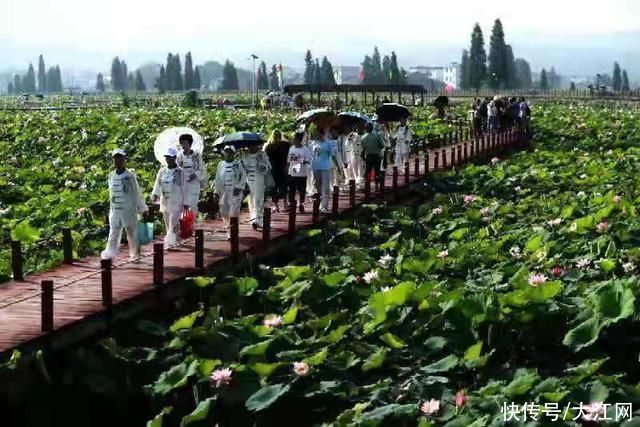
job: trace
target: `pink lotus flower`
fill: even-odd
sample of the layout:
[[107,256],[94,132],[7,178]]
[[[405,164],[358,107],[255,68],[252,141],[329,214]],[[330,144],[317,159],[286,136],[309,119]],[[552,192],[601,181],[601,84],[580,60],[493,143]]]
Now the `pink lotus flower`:
[[607,220],[603,220],[603,221],[596,225],[596,228],[599,233],[604,233],[608,228],[608,224]]
[[471,204],[472,203],[476,200],[476,196],[474,195],[469,194],[464,196],[464,204],[467,205]]
[[293,365],[293,369],[294,373],[300,377],[303,377],[309,374],[310,370],[309,366],[307,363],[303,362],[294,362]]
[[278,315],[273,315],[266,317],[263,321],[263,325],[267,327],[274,328],[282,326],[283,322],[282,316]]
[[466,405],[467,399],[467,398],[466,394],[464,390],[459,390],[456,394],[455,396],[455,400],[456,408],[459,409]]
[[425,401],[420,407],[420,411],[425,415],[428,416],[436,415],[440,408],[440,400],[430,399],[429,401]]
[[545,283],[546,283],[547,279],[546,275],[534,273],[529,276],[528,280],[528,284],[531,286],[536,287]]
[[223,368],[215,370],[211,375],[210,380],[215,383],[215,387],[219,388],[230,383],[232,379],[232,373],[231,369],[227,368]]
[[551,272],[554,277],[560,277],[564,272],[563,268],[560,266],[557,265],[552,268]]

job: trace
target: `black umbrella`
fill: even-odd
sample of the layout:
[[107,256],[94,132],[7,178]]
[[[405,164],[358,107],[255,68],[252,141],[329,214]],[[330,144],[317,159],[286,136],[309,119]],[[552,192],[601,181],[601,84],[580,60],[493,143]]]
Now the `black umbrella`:
[[354,128],[363,128],[367,123],[371,123],[371,120],[366,114],[358,112],[343,112],[338,114],[338,119],[340,128],[344,130],[350,130]]
[[436,108],[443,108],[449,105],[449,99],[447,96],[441,95],[436,98],[433,103]]
[[261,145],[266,142],[263,137],[259,134],[251,132],[237,132],[228,134],[221,137],[216,140],[213,145],[216,149],[222,150],[225,146],[230,145],[234,146],[237,149],[245,148],[250,146]]
[[317,125],[320,124],[327,125],[325,124],[330,124],[335,120],[336,116],[334,112],[325,108],[321,108],[308,111],[299,115],[296,119],[296,123],[305,123],[303,124],[313,123]]
[[376,111],[377,117],[378,115],[378,120],[388,122],[396,122],[401,120],[406,119],[410,116],[410,112],[408,108],[400,104],[394,103],[385,103],[379,107]]

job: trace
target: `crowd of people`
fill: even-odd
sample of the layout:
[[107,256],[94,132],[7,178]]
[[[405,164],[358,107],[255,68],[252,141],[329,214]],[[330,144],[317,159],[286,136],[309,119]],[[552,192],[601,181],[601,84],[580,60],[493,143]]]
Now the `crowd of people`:
[[[296,209],[305,214],[304,202],[309,197],[319,197],[321,213],[329,213],[329,197],[331,188],[353,180],[361,187],[366,179],[373,180],[377,187],[383,170],[392,162],[401,167],[408,159],[412,137],[410,126],[405,119],[391,133],[390,124],[375,119],[363,126],[343,127],[306,124],[297,129],[291,141],[286,140],[282,132],[276,129],[264,146],[256,144],[240,151],[233,145],[224,146],[213,184],[213,191],[218,207],[218,212],[225,224],[228,239],[230,218],[239,216],[242,204],[246,198],[253,228],[258,231],[263,225],[263,214],[266,199],[270,192],[273,211],[277,212]],[[180,222],[186,211],[197,217],[201,191],[207,184],[206,166],[201,153],[193,151],[193,135],[185,134],[179,137],[179,149],[170,146],[164,154],[165,161],[158,171],[151,194],[152,201],[163,215],[166,232],[164,242],[166,248],[171,249],[179,242]],[[112,259],[117,254],[123,231],[127,234],[130,259],[136,259],[140,253],[137,235],[138,215],[147,213],[148,209],[135,173],[126,169],[126,153],[120,148],[112,152],[114,168],[108,179],[110,196],[109,233],[107,246],[101,255],[103,259]]]
[[472,103],[470,113],[474,131],[477,134],[488,132],[493,133],[499,130],[514,127],[528,132],[531,113],[530,107],[524,97],[517,98],[513,97],[509,98],[505,97],[494,96],[493,98],[485,97],[484,99],[476,98]]

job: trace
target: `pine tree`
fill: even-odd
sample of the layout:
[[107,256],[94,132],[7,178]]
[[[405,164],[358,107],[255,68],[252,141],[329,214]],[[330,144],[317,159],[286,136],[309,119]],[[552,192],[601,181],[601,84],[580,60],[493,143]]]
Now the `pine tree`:
[[172,53],[168,53],[166,62],[165,71],[165,90],[170,91],[174,90],[174,78],[173,80],[174,70],[175,66]]
[[195,68],[193,80],[193,88],[197,90],[200,90],[201,88],[201,83],[200,70],[199,72],[200,67],[196,66]]
[[576,90],[576,87],[574,82],[572,80],[570,86],[570,91],[573,92]]
[[132,91],[137,90],[136,87],[136,80],[134,75],[132,72],[128,74],[127,81],[127,90]]
[[630,89],[628,75],[626,70],[623,70],[622,75],[622,79],[621,90],[624,92],[628,92]]
[[315,72],[314,68],[314,64],[313,57],[309,49],[307,52],[305,58],[304,83],[309,85],[314,83],[313,82],[314,72]]
[[619,65],[617,61],[616,63],[615,61],[614,66],[612,81],[612,86],[614,91],[620,91],[622,87],[622,83],[621,70]]
[[490,87],[497,89],[501,87],[505,87],[508,81],[507,52],[503,27],[500,19],[496,19],[492,32],[490,43],[489,62],[489,83]]
[[55,68],[56,72],[56,91],[58,92],[62,92],[63,90],[63,85],[61,71],[61,70],[58,64]]
[[369,55],[365,55],[365,57],[361,65],[362,65],[362,84],[371,84],[373,80],[372,69],[372,60],[370,56]]
[[278,76],[277,67],[275,64],[273,64],[271,70],[269,74],[269,84],[270,90],[275,91],[281,90],[280,89],[279,80]]
[[28,93],[32,93],[36,91],[36,80],[34,68],[32,64],[30,63],[26,74],[23,79],[22,84],[23,91]]
[[121,62],[121,74],[122,90],[127,91],[125,90],[133,89],[132,85],[130,85],[130,81],[128,69],[126,62],[123,59]]
[[146,87],[143,79],[140,70],[136,70],[135,83],[135,90],[139,92],[144,92],[146,91]]
[[112,62],[111,71],[111,83],[113,91],[119,91],[123,90],[122,74],[122,70],[120,61],[118,57],[115,57]]
[[321,69],[321,75],[322,85],[335,86],[336,82],[332,65],[325,55],[322,60]]
[[165,67],[163,64],[160,69],[160,73],[158,78],[156,79],[156,83],[155,85],[157,89],[160,93],[164,93],[167,89],[167,78],[166,74]]
[[191,52],[188,52],[185,57],[184,83],[184,87],[186,90],[195,89],[194,82],[194,75],[192,59]]
[[560,77],[557,73],[555,69],[552,65],[551,69],[548,74],[549,86],[551,89],[555,89],[559,87],[560,85]]
[[222,84],[221,85],[221,89],[226,90],[239,90],[237,70],[234,65],[227,59],[224,65],[222,74],[223,74]]
[[480,89],[486,77],[487,69],[486,61],[488,60],[484,46],[484,40],[482,30],[478,23],[476,23],[471,36],[471,43],[469,55],[469,72],[468,81],[470,88]]
[[179,54],[175,54],[173,58],[174,59],[173,80],[173,86],[175,90],[183,90],[184,84],[182,74],[182,68]]
[[383,58],[382,63],[382,71],[384,83],[387,84],[391,83],[391,58],[387,55],[386,54]]
[[519,58],[514,61],[514,66],[516,77],[516,88],[524,89],[528,89],[532,87],[532,79],[530,66],[528,62],[521,58]]
[[505,56],[507,73],[506,80],[506,87],[512,89],[517,87],[518,81],[517,72],[515,66],[515,60],[513,52],[511,45],[507,44],[506,47],[506,58]]
[[43,93],[47,92],[46,75],[45,65],[42,53],[39,57],[38,72],[37,81],[38,79],[38,91],[42,93]]
[[23,90],[22,88],[22,84],[20,75],[16,74],[14,76],[13,88],[14,86],[14,91],[16,94],[20,94]]
[[14,93],[14,89],[13,82],[9,82],[8,84],[7,93],[10,95]]
[[96,90],[99,92],[103,93],[105,90],[104,78],[102,74],[100,72],[97,76],[96,81]]
[[540,89],[544,90],[548,89],[549,85],[547,74],[546,70],[543,68],[540,75]]
[[267,71],[265,62],[263,61],[262,60],[258,68],[257,81],[257,89],[260,90],[268,90],[269,88],[269,79]]
[[465,49],[463,49],[460,67],[460,88],[465,90],[470,88],[469,75],[469,52]]
[[50,67],[47,72],[46,76],[47,82],[47,87],[49,88],[50,92],[57,92],[57,87],[58,79],[55,67]]
[[315,59],[314,68],[313,83],[311,83],[315,86],[319,86],[322,85],[322,69],[318,59],[317,58]]
[[405,75],[404,70],[401,71],[398,66],[396,53],[392,50],[391,57],[390,67],[391,77],[391,83],[396,84],[405,84]]
[[378,48],[374,47],[373,54],[371,58],[372,70],[372,83],[377,84],[384,84],[384,77],[382,69],[381,57]]

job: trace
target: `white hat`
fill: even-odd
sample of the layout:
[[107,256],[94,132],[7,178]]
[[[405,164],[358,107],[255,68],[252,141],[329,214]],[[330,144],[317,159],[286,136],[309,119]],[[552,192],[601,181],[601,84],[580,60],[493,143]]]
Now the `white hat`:
[[177,153],[178,155],[176,148],[172,147],[169,147],[166,152],[165,155],[165,157],[177,157]]
[[229,150],[235,153],[236,152],[236,148],[232,145],[226,145],[223,149],[223,151],[225,151]]
[[126,156],[126,152],[122,149],[121,148],[117,148],[113,150],[111,154],[112,154],[112,157],[119,155],[122,156]]

